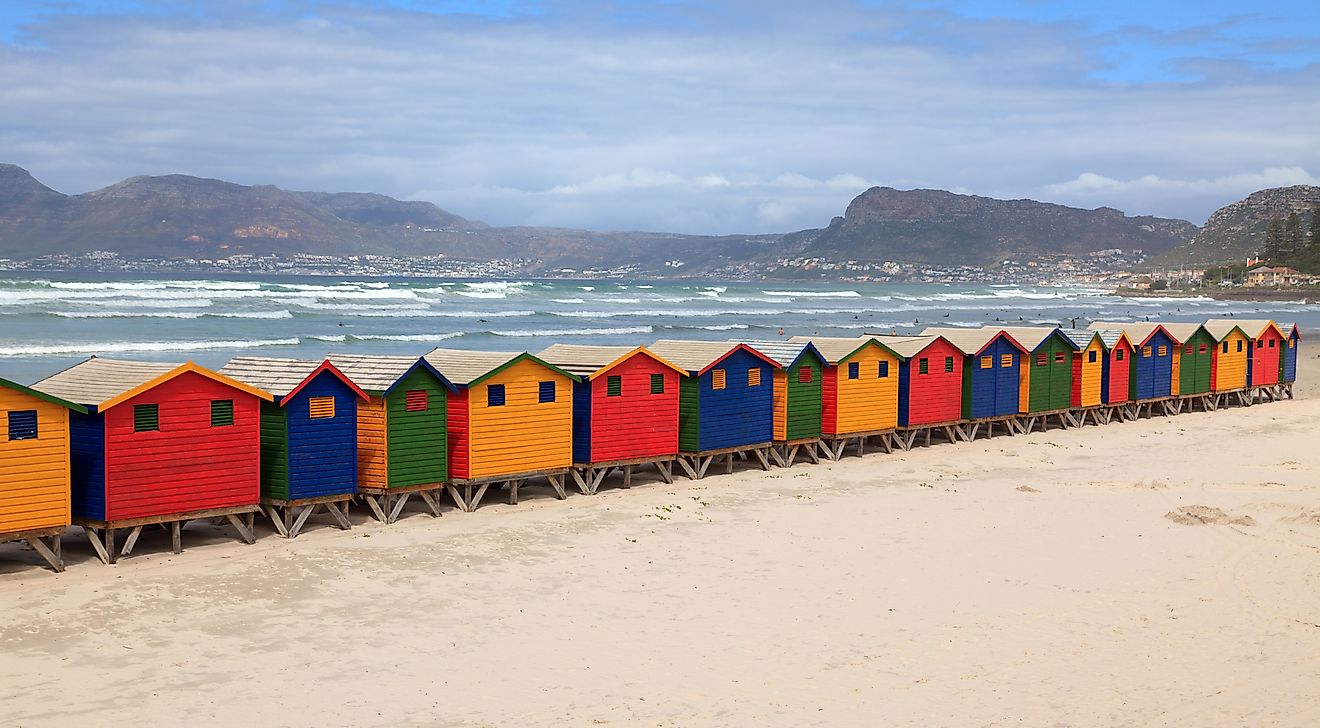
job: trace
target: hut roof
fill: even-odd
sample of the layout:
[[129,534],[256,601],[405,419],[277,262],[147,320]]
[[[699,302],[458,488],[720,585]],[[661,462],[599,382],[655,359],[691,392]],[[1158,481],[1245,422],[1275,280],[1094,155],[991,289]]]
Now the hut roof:
[[593,379],[635,355],[640,354],[648,357],[682,374],[686,374],[686,371],[643,347],[598,345],[554,344],[538,353],[537,357],[563,370],[582,378]]
[[199,366],[194,363],[169,363],[106,359],[93,356],[35,384],[34,388],[61,399],[92,406],[105,410],[175,377],[192,372],[268,401],[273,400],[273,396],[259,389],[227,376]]
[[915,356],[938,340],[942,339],[952,345],[944,336],[898,336],[876,335],[869,337],[886,347],[902,359],[909,359]]
[[455,386],[429,363],[420,357],[395,355],[332,354],[326,359],[356,385],[367,392],[380,395],[387,394],[400,382],[415,369],[420,367],[428,371],[443,383],[448,389],[457,391]]
[[[1128,338],[1124,331],[1117,329],[1087,329],[1095,332],[1101,339],[1103,344],[1107,350],[1111,351],[1116,347],[1120,341]],[[1129,338],[1128,345],[1132,345]]]
[[1150,322],[1093,322],[1087,327],[1092,330],[1118,330],[1124,332],[1134,346],[1141,346],[1158,331],[1163,330],[1175,343],[1182,344],[1181,340],[1161,324]]
[[1211,324],[1222,325],[1226,323],[1231,324],[1235,324],[1243,330],[1249,338],[1256,339],[1263,335],[1268,328],[1273,328],[1286,338],[1278,324],[1271,320],[1265,319],[1212,319],[1207,322],[1207,327]]
[[232,359],[220,369],[219,373],[229,376],[275,395],[278,400],[287,400],[323,371],[327,371],[350,387],[356,395],[365,400],[369,398],[362,389],[328,360],[313,360],[252,356],[240,356]]
[[0,387],[5,388],[25,394],[66,408],[83,414],[87,414],[87,409],[81,405],[0,377]]
[[577,379],[575,375],[526,352],[500,352],[436,348],[422,357],[453,384],[462,387],[473,386],[524,360],[531,361],[570,379]]
[[1300,331],[1295,323],[1277,323],[1277,325],[1286,338],[1290,338],[1295,332],[1300,340]]
[[750,346],[767,357],[775,361],[779,367],[787,369],[792,366],[803,356],[810,352],[821,361],[826,361],[825,357],[811,341],[799,341],[800,336],[789,340],[732,340],[731,343],[742,343]]
[[789,339],[794,342],[802,341],[812,343],[829,364],[836,365],[850,357],[869,344],[873,344],[879,346],[895,356],[902,358],[899,354],[880,341],[878,337],[866,335],[858,337],[840,337],[796,336]]
[[749,345],[738,343],[712,341],[661,339],[646,347],[650,351],[682,368],[689,373],[703,374],[713,366],[738,350],[745,350],[769,364],[778,367],[778,363]]
[[1004,335],[1015,347],[1026,352],[1026,348],[1011,335],[999,329],[989,328],[935,327],[928,327],[921,334],[931,336],[941,336],[965,354],[972,355],[978,354],[991,344],[997,336]]
[[1034,351],[1053,335],[1059,333],[1070,346],[1076,347],[1075,341],[1063,334],[1063,329],[1056,327],[1033,327],[1024,326],[1020,327],[983,327],[996,331],[1003,331],[1015,340],[1027,351]]
[[1104,342],[1104,338],[1101,334],[1101,332],[1087,329],[1060,329],[1064,336],[1071,340],[1078,350],[1085,350],[1097,338],[1101,339],[1102,345],[1106,348],[1110,348]]
[[1203,324],[1182,322],[1183,323],[1166,323],[1162,324],[1166,330],[1176,339],[1184,343],[1192,339],[1200,329],[1204,328]]

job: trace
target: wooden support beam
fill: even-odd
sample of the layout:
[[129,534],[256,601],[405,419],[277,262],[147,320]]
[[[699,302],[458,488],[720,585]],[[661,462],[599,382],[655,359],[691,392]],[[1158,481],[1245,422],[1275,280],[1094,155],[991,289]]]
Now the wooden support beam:
[[[557,500],[564,500],[568,497],[564,485],[563,474],[558,475],[546,475],[547,479],[555,493]],[[630,487],[630,480],[631,466],[627,466],[625,470],[625,479],[624,488]]]
[[390,511],[388,524],[397,522],[412,493],[410,492],[406,492],[392,496],[393,506]]
[[490,483],[481,483],[477,488],[475,495],[471,491],[472,486],[465,486],[468,492],[467,501],[469,505],[469,510],[474,511],[479,505],[481,500],[489,488]]
[[[310,517],[318,507],[315,503],[303,507],[301,511],[291,525],[289,532],[291,538],[296,537]],[[286,508],[286,513],[292,510],[291,506]]]
[[446,482],[445,487],[454,501],[458,509],[463,512],[469,512],[472,510],[466,500],[461,494],[457,486]]
[[432,517],[439,517],[442,515],[439,501],[439,495],[440,489],[436,489],[436,495],[432,495],[432,491],[426,490],[421,490],[417,491],[418,496],[422,499]]
[[109,556],[96,528],[84,527],[84,532],[88,540],[91,544],[98,557],[103,563],[107,564],[111,563]]
[[238,532],[240,537],[245,543],[250,544],[255,543],[255,538],[249,525],[244,523],[236,514],[228,514],[224,517]]
[[378,522],[385,524],[389,522],[387,517],[378,500],[381,496],[364,492],[363,497],[369,507],[369,509]]
[[48,536],[51,542],[49,547],[43,537],[33,537],[25,539],[29,546],[45,560],[51,569],[57,573],[62,573],[65,569],[62,559],[60,535]]
[[655,464],[660,473],[662,481],[666,484],[673,484],[672,465],[672,461],[658,461]]

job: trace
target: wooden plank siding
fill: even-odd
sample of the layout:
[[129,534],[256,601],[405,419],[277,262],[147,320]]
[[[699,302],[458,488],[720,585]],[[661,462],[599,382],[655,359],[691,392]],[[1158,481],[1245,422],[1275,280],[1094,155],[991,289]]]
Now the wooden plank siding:
[[[900,367],[899,412],[898,425],[911,427],[960,421],[962,412],[962,384],[963,368],[960,364],[962,353],[944,338],[936,338],[919,352],[909,357]],[[921,372],[923,360],[926,364],[926,373]]]
[[448,393],[446,423],[447,427],[446,448],[448,459],[449,474],[451,478],[465,479],[470,477],[469,443],[470,439],[468,410],[469,394],[466,390]]
[[261,462],[260,466],[263,497],[285,500],[289,498],[289,450],[288,429],[284,411],[280,406],[272,402],[261,402]]
[[964,419],[978,419],[1008,416],[1019,413],[1022,399],[1022,377],[1021,370],[1026,354],[1021,348],[1001,332],[984,349],[964,355],[963,408]]
[[1173,352],[1179,344],[1161,328],[1156,330],[1134,350],[1134,366],[1132,370],[1133,390],[1132,399],[1137,400],[1156,399],[1171,396],[1173,375]]
[[[773,389],[771,372],[773,368],[769,363],[745,349],[736,349],[716,363],[699,377],[698,395],[699,407],[697,448],[694,452],[773,442]],[[749,372],[753,369],[760,369],[760,385],[749,385]],[[715,389],[713,385],[715,374],[722,371],[725,379],[724,389]]]
[[[862,344],[859,349],[830,368],[833,376],[829,378],[833,388],[823,396],[831,400],[833,416],[828,434],[841,435],[897,428],[899,416],[899,401],[900,359],[888,350],[873,343]],[[851,378],[851,367],[857,365],[857,378]]]
[[[70,412],[66,407],[46,401],[26,393],[0,386],[0,534],[68,525],[70,521]],[[36,439],[11,439],[8,427],[9,413],[34,411],[38,430]]]
[[[448,478],[449,462],[446,444],[448,434],[447,409],[449,389],[428,370],[417,367],[399,381],[385,398],[386,440],[386,470],[388,487],[393,488],[442,483]],[[410,392],[426,392],[426,410],[407,410],[407,399]]]
[[1255,337],[1252,347],[1249,365],[1251,386],[1266,386],[1278,384],[1281,355],[1285,341],[1280,331],[1272,323]]
[[[523,359],[507,367],[473,387],[467,389],[468,438],[466,444],[469,461],[468,478],[487,477],[572,467],[572,400],[571,379],[530,359]],[[488,404],[488,388],[493,385],[503,385],[506,399],[503,405],[492,407]],[[540,382],[552,382],[555,388],[555,402],[539,402]]]
[[788,375],[786,369],[775,369],[773,375],[773,436],[776,441],[782,442],[788,440],[788,389],[787,385]]
[[381,395],[372,394],[367,402],[359,404],[356,414],[358,438],[358,484],[359,488],[382,489],[388,488],[387,451],[388,440],[385,397]]
[[1198,327],[1192,335],[1181,343],[1178,353],[1178,394],[1182,395],[1199,394],[1211,391],[1211,374],[1213,367],[1215,340],[1204,328]]
[[1133,350],[1129,340],[1125,336],[1119,338],[1106,354],[1102,382],[1101,400],[1107,404],[1117,404],[1129,401],[1131,375],[1130,370],[1132,362]]
[[686,452],[698,452],[700,448],[700,442],[701,400],[700,396],[701,382],[698,376],[685,376],[680,378],[680,399],[679,434],[680,450]]
[[1220,341],[1215,344],[1212,361],[1212,390],[1217,392],[1243,389],[1247,384],[1247,363],[1249,356],[1251,341],[1240,329],[1233,329]]
[[1067,409],[1071,404],[1073,370],[1072,361],[1073,347],[1062,334],[1057,332],[1044,339],[1029,355],[1030,364],[1028,412],[1037,412]]
[[1073,366],[1070,404],[1074,407],[1091,407],[1101,404],[1106,354],[1103,343],[1098,337],[1092,337],[1091,341],[1080,351],[1073,352],[1072,360]]
[[1280,379],[1284,382],[1294,382],[1296,378],[1297,357],[1300,346],[1300,332],[1294,323],[1288,333],[1286,344],[1281,361]]
[[[321,372],[290,397],[280,403],[287,426],[287,485],[284,496],[268,495],[293,500],[355,493],[357,486],[357,406],[360,399],[353,389],[331,371],[326,370]],[[334,401],[333,417],[311,418],[311,402],[312,398],[330,398]]]
[[[578,462],[604,462],[675,455],[679,447],[679,425],[680,373],[645,354],[638,353],[615,365],[605,374],[590,380],[588,430],[590,437],[590,458],[585,460],[573,459]],[[609,396],[609,377],[619,377],[618,396]],[[664,391],[652,394],[652,376],[661,377]],[[574,427],[581,420],[575,418]]]
[[[774,438],[780,441],[790,441],[820,437],[822,433],[822,392],[823,382],[822,371],[827,365],[812,354],[801,357],[786,370],[774,369],[776,388],[780,380],[784,382],[785,397],[784,412],[784,427],[782,436],[777,428]],[[809,372],[806,376],[808,381],[803,381],[803,372]]]
[[[259,502],[260,418],[258,397],[193,372],[186,372],[150,388],[108,409],[104,414],[105,440],[105,520],[148,517],[235,506],[254,505]],[[159,406],[159,431],[134,432],[134,405],[153,404]],[[211,427],[211,400],[233,400],[233,425]]]
[[74,517],[104,521],[106,500],[105,483],[105,438],[104,415],[97,413],[86,414],[70,413],[70,430],[71,510]]

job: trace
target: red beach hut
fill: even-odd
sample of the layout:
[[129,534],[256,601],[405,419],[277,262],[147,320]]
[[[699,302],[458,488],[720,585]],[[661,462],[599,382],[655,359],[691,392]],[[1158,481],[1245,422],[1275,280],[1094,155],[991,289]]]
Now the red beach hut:
[[[252,543],[251,523],[260,501],[260,402],[274,400],[271,394],[189,362],[184,364],[116,360],[93,357],[33,385],[42,392],[86,406],[89,414],[71,413],[72,523],[82,526],[101,558],[109,564],[132,550],[144,525],[170,524],[175,552],[181,551],[181,525],[190,520],[225,517],[246,541]],[[115,531],[132,528],[119,553],[115,553]]]

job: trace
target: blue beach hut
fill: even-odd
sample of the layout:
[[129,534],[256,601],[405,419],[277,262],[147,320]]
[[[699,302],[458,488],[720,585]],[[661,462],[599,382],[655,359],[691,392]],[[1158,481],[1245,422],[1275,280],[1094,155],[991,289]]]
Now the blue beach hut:
[[1281,361],[1281,372],[1280,381],[1290,383],[1296,380],[1297,357],[1301,339],[1299,329],[1295,323],[1278,324],[1285,338]]
[[646,348],[653,354],[683,369],[687,374],[680,379],[679,451],[689,459],[679,461],[692,478],[701,478],[713,457],[727,455],[730,470],[734,453],[754,452],[764,468],[768,466],[767,454],[774,440],[773,376],[778,363],[748,345],[707,341],[660,340]]
[[1147,400],[1171,397],[1174,372],[1174,354],[1182,342],[1161,325],[1153,323],[1115,323],[1095,322],[1088,327],[1093,330],[1121,330],[1133,345],[1133,361],[1130,370],[1130,400]]
[[991,328],[973,329],[950,327],[931,327],[922,332],[922,336],[942,336],[963,353],[963,419],[985,419],[1014,416],[1020,412],[1024,379],[1021,366],[1029,351],[1005,331]]
[[316,509],[323,506],[341,528],[349,528],[344,508],[358,488],[357,436],[357,402],[368,400],[368,395],[328,361],[301,360],[266,357],[236,357],[220,370],[223,374],[274,396],[274,401],[263,403],[261,414],[261,504],[283,536],[295,537]]

